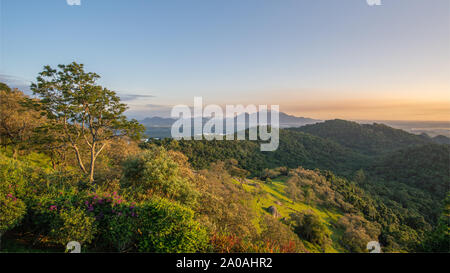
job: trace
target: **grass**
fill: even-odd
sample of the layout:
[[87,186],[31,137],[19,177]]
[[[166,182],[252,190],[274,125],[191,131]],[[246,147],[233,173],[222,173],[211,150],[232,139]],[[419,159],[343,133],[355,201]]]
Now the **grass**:
[[328,232],[333,240],[333,244],[324,250],[317,246],[305,240],[302,240],[308,251],[315,252],[322,252],[324,251],[328,253],[339,252],[345,252],[345,249],[337,243],[339,238],[342,236],[342,230],[335,228],[333,224],[343,215],[341,213],[310,204],[299,202],[295,202],[285,195],[286,181],[285,177],[274,180],[271,184],[256,180],[249,180],[245,183],[242,183],[236,180],[235,183],[240,184],[245,191],[253,194],[254,198],[248,204],[253,208],[257,215],[253,222],[258,232],[262,232],[258,222],[264,214],[269,214],[267,208],[271,206],[275,206],[280,214],[280,218],[289,218],[290,214],[308,210],[312,210],[319,216],[321,220],[328,227]]

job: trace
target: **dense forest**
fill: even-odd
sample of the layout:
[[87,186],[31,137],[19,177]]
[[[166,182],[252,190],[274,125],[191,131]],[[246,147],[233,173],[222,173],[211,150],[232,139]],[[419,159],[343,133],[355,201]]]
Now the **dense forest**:
[[142,141],[145,128],[135,120],[128,119],[124,113],[127,109],[115,92],[98,85],[99,74],[85,72],[82,64],[73,63],[55,68],[45,67],[31,87],[35,96],[31,98],[19,90],[0,83],[0,252],[64,252],[69,241],[80,241],[84,252],[290,252],[367,252],[367,242],[378,241],[384,252],[449,252],[449,186],[450,146],[426,137],[414,135],[379,124],[365,125],[339,120],[280,130],[280,148],[274,152],[260,152],[258,141],[195,141],[170,139]]

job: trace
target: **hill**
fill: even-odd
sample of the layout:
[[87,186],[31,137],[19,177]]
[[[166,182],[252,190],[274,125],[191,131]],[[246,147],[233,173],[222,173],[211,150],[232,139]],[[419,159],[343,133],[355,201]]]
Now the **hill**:
[[348,121],[336,119],[337,120],[329,120],[322,123],[317,123],[312,125],[308,125],[298,128],[293,128],[290,130],[303,132],[336,142],[343,146],[363,154],[370,155],[378,155],[408,147],[421,145],[433,142],[422,136],[414,135],[399,129],[395,129],[383,124],[360,124]]
[[261,152],[259,143],[256,141],[199,141],[164,139],[165,140],[151,140],[147,145],[154,144],[185,153],[193,167],[199,169],[207,168],[212,163],[220,160],[235,159],[238,161],[240,167],[249,171],[255,175],[259,175],[265,168],[273,168],[283,166],[294,168],[300,165],[306,168],[317,168],[327,170],[331,170],[343,175],[348,174],[368,164],[369,158],[365,156],[352,151],[335,142],[308,134],[284,129],[280,129],[280,146],[275,152]]
[[382,178],[387,181],[403,183],[426,191],[440,199],[444,199],[449,188],[450,178],[450,145],[429,144],[418,147],[413,147],[393,152],[380,158],[369,168],[369,172],[373,175]]

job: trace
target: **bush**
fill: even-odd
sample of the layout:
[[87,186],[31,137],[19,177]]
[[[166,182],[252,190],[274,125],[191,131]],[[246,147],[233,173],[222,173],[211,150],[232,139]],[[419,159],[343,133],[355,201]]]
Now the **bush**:
[[172,159],[167,151],[163,148],[155,148],[155,149],[144,152],[134,157],[129,158],[124,164],[124,175],[122,181],[123,186],[132,188],[134,192],[151,195],[155,194],[165,198],[173,199],[182,203],[191,205],[195,202],[198,195],[194,188],[184,176],[180,172],[178,164]]
[[378,237],[380,233],[379,228],[362,217],[357,215],[345,215],[339,219],[338,223],[338,227],[344,230],[342,238],[342,245],[351,252],[367,252],[367,244],[371,241],[378,241]]
[[51,228],[50,237],[53,242],[64,245],[71,241],[76,241],[81,244],[86,243],[90,243],[94,237],[96,231],[95,218],[87,215],[85,211],[79,208],[72,208],[68,209],[63,209],[59,211],[58,216],[51,224]]
[[7,231],[19,224],[26,212],[26,205],[19,197],[24,196],[25,182],[22,175],[23,170],[21,165],[17,161],[7,158],[0,154],[0,227],[0,238]]
[[112,248],[117,251],[122,252],[135,249],[132,247],[136,244],[137,232],[138,228],[137,224],[137,213],[135,204],[128,201],[123,197],[114,192],[112,194],[98,192],[100,193],[91,194],[84,205],[86,210],[97,220],[99,233],[96,244],[104,249],[110,249]]
[[[24,215],[26,211],[26,207],[23,201],[15,197],[11,194],[4,195],[0,192],[0,244],[1,242],[1,236],[8,230],[14,227],[19,224]],[[0,246],[1,248],[1,243]]]
[[320,245],[323,248],[330,244],[331,240],[328,230],[324,223],[320,219],[313,211],[309,210],[310,211],[301,212],[292,216],[293,221],[294,219],[295,225],[294,232],[300,237],[312,243]]
[[207,232],[193,219],[194,214],[192,210],[165,199],[156,198],[145,203],[137,208],[138,220],[138,251],[143,252],[172,253],[197,252],[204,250],[208,242]]

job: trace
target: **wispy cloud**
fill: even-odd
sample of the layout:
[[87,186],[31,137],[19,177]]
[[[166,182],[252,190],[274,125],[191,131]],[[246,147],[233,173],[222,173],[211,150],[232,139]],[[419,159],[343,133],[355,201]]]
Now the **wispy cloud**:
[[117,92],[122,101],[131,101],[135,100],[142,99],[154,98],[156,96],[151,95],[133,94],[128,94],[121,92]]
[[16,88],[24,92],[24,93],[31,94],[32,92],[30,89],[31,81],[26,79],[19,76],[12,75],[6,74],[0,74],[0,82],[6,83],[6,84],[12,88]]
[[163,117],[170,117],[172,107],[173,106],[169,105],[147,104],[143,105],[128,103],[129,109],[126,113],[128,117],[131,117],[139,119],[143,119],[147,117],[152,117],[156,116]]

